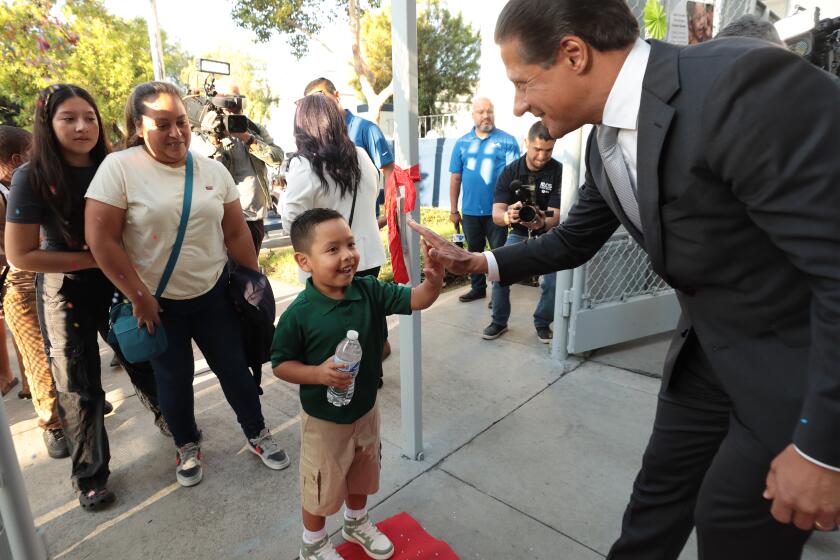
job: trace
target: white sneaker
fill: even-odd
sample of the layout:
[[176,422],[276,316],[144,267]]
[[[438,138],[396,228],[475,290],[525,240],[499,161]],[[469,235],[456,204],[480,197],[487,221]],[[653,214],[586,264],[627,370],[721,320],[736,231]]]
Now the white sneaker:
[[388,560],[394,553],[394,547],[392,542],[370,521],[369,514],[366,513],[363,517],[355,520],[344,518],[344,523],[342,531],[342,535],[345,540],[360,545],[368,556],[376,560]]
[[334,546],[330,541],[328,535],[315,543],[310,544],[303,539],[299,555],[299,560],[343,560],[342,556],[338,554]]

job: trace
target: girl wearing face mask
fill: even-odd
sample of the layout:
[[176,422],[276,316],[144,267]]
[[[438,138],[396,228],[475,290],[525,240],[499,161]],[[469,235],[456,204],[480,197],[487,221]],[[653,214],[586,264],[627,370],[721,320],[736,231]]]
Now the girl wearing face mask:
[[[60,415],[72,462],[72,480],[84,509],[98,509],[114,501],[114,494],[107,489],[110,454],[104,419],[106,401],[101,382],[100,355],[97,334],[107,335],[108,312],[115,289],[98,267],[84,239],[84,195],[98,167],[110,150],[99,112],[91,95],[83,89],[73,85],[57,84],[40,91],[36,108],[31,159],[15,173],[7,206],[6,249],[8,260],[18,269],[37,272],[36,285],[38,313],[58,398]],[[158,410],[155,381],[149,364],[126,364],[119,350],[115,349],[142,401],[154,412]],[[165,430],[160,413],[156,412],[156,423]]]
[[[190,152],[190,126],[178,89],[170,83],[148,82],[135,87],[126,106],[127,149],[107,156],[87,192],[86,223],[90,248],[103,270],[131,302],[139,324],[151,330],[162,323],[169,345],[163,354],[152,360],[163,411],[177,444],[176,478],[183,487],[198,484],[203,476],[200,447],[201,434],[195,423],[193,393],[194,357],[191,343],[194,339],[214,373],[248,440],[248,448],[273,470],[285,469],[290,460],[265,427],[256,384],[247,366],[239,324],[227,292],[228,276],[226,266],[228,257],[241,266],[258,269],[255,249],[241,210],[238,191],[231,176],[220,162]],[[191,205],[183,243],[171,275],[159,300],[154,296],[171,253],[179,227],[186,188],[187,166],[191,166],[193,175]]]

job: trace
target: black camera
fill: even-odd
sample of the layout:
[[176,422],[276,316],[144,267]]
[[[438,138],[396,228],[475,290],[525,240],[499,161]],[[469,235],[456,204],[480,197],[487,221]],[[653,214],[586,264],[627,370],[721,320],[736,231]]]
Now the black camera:
[[211,133],[219,139],[224,137],[229,133],[243,133],[248,131],[248,120],[245,115],[224,113],[223,109],[240,112],[242,109],[244,96],[218,95],[215,88],[215,80],[209,75],[204,84],[205,95],[201,95],[199,91],[192,95],[185,97],[184,102],[191,128],[195,131],[201,132],[201,124],[208,113],[213,112],[219,116],[218,123]]
[[819,9],[815,9],[815,24],[814,28],[804,33],[786,40],[789,49],[805,58],[815,65],[832,74],[840,76],[840,17],[819,20]]
[[[527,185],[518,180],[512,181],[510,187],[514,193],[517,201],[521,202],[522,206],[519,210],[519,218],[522,223],[530,223],[536,220],[540,212],[538,205],[536,194],[536,187],[532,176]],[[547,209],[544,213],[545,217],[553,217],[554,212]]]

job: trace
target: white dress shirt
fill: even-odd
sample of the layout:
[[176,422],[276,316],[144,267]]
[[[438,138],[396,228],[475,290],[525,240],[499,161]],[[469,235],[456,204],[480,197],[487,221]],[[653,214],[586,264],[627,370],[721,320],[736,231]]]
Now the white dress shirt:
[[[637,171],[638,118],[644,77],[650,54],[650,45],[638,37],[621,69],[611,90],[604,108],[602,124],[619,129],[617,143],[625,160],[633,188],[638,192]],[[492,251],[484,251],[488,266],[488,279],[492,281],[500,281],[500,275],[497,263]],[[798,447],[794,446],[799,455],[811,462],[829,470],[840,472],[840,468],[822,463],[802,452]]]

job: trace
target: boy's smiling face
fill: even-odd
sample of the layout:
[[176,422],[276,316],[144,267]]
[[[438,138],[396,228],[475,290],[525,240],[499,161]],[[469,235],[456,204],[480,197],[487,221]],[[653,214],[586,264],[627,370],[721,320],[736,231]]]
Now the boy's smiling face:
[[295,258],[300,268],[311,274],[314,286],[325,295],[338,299],[343,297],[344,290],[351,282],[357,269],[360,256],[355,241],[352,231],[346,221],[339,219],[334,219],[320,223],[313,228],[311,243],[307,252],[295,252]]

